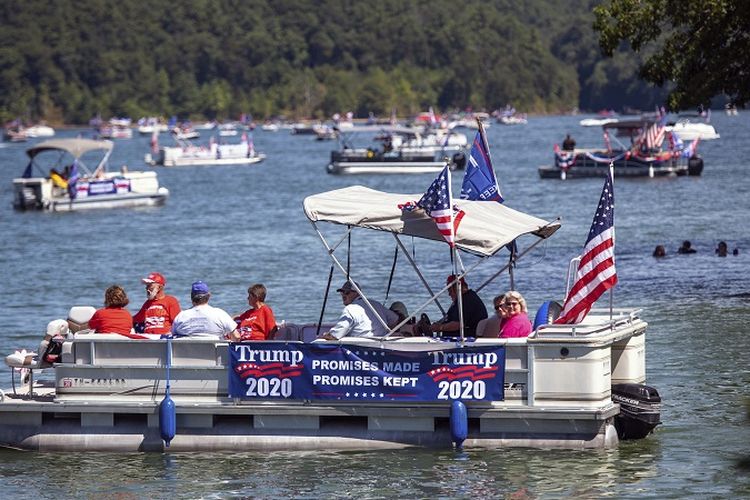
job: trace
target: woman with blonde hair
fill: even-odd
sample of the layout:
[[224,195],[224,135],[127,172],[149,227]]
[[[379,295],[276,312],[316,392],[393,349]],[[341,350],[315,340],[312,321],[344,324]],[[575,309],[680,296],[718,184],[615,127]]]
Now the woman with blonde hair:
[[505,295],[504,305],[506,314],[506,319],[501,327],[500,338],[512,338],[527,337],[532,330],[532,326],[527,314],[527,307],[526,302],[522,295],[516,291],[508,291]]

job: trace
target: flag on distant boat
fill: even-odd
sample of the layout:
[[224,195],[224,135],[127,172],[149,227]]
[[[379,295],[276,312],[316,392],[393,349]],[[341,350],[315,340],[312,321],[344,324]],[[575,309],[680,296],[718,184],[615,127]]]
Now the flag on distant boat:
[[32,169],[33,171],[33,161],[30,161],[24,171],[21,177],[24,178],[31,178],[33,174]]
[[569,168],[574,165],[575,161],[575,153],[572,152],[562,151],[557,143],[554,146],[555,159],[555,163],[558,168],[565,169]]
[[695,155],[700,137],[698,137],[692,141],[691,144],[682,151],[682,156],[685,157],[689,158]]
[[435,222],[441,234],[452,248],[455,243],[455,236],[460,222],[464,215],[463,211],[452,208],[452,200],[450,176],[450,172],[447,164],[417,203],[411,201],[397,206],[401,209],[408,211],[412,211],[418,208],[422,208]]
[[504,200],[501,194],[492,163],[488,144],[481,121],[479,123],[479,128],[472,145],[463,181],[460,197],[462,199],[486,201],[496,201],[502,204]]
[[78,165],[78,161],[76,158],[73,162],[67,181],[68,183],[68,191],[70,199],[75,199],[77,195],[77,183],[79,179]]
[[659,113],[659,119],[649,126],[642,134],[639,143],[645,145],[647,149],[659,149],[664,141],[665,135],[665,129],[667,118],[667,113],[662,109]]
[[615,241],[614,218],[613,172],[611,167],[606,178],[599,202],[577,270],[575,283],[568,293],[560,317],[554,322],[566,324],[580,323],[590,310],[596,300],[607,290],[617,283],[617,276],[615,266],[614,245]]

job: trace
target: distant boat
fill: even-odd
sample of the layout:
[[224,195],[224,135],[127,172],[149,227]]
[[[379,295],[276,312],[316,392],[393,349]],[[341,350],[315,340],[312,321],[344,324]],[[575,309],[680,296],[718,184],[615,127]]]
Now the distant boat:
[[[14,195],[13,206],[18,210],[76,211],[86,209],[162,205],[170,193],[167,189],[159,186],[156,173],[147,171],[129,171],[125,168],[119,172],[108,171],[108,163],[113,147],[113,142],[108,140],[76,139],[54,139],[39,143],[27,150],[30,161],[21,177],[13,179]],[[90,170],[82,157],[96,155],[96,151],[103,154],[94,168]]]
[[176,140],[177,146],[157,148],[157,152],[155,157],[151,154],[146,154],[145,162],[153,165],[174,166],[205,166],[228,165],[246,165],[258,163],[264,160],[266,155],[255,150],[252,140],[244,133],[241,142],[234,144],[219,144],[212,140],[208,145],[196,145],[186,140]]
[[666,130],[673,132],[679,136],[682,141],[691,141],[696,139],[705,140],[712,140],[719,139],[720,135],[716,131],[714,127],[708,122],[710,115],[708,115],[704,118],[697,114],[691,115],[684,114],[678,116],[676,122],[667,125]]
[[96,128],[98,136],[103,139],[128,139],[132,137],[131,120],[130,118],[112,118],[106,123],[98,124]]
[[[655,118],[642,117],[636,120],[619,121],[603,125],[607,147],[603,149],[586,149],[576,148],[571,151],[561,150],[555,145],[553,165],[539,166],[538,171],[541,178],[556,178],[561,179],[591,177],[605,177],[609,171],[609,165],[613,164],[615,177],[649,177],[695,175],[700,175],[703,168],[703,160],[695,153],[696,143],[686,146],[673,138],[669,139],[669,148],[662,148],[666,135],[671,133],[664,128],[660,143],[651,148],[645,146],[645,132],[657,122]],[[609,145],[609,140],[619,141],[616,137],[629,137],[630,145],[620,143],[615,146]],[[610,132],[614,132],[614,137],[610,139]]]
[[602,126],[610,123],[614,123],[619,120],[616,118],[588,118],[580,121],[578,125],[585,127],[591,127]]
[[52,127],[42,124],[38,124],[26,128],[25,130],[28,137],[33,138],[47,137],[51,137],[55,135],[55,131]]
[[[452,169],[460,169],[465,167],[466,157],[463,151],[468,142],[464,134],[441,130],[439,136],[428,129],[404,127],[374,126],[361,126],[341,133],[339,137],[340,145],[339,149],[331,152],[330,162],[327,167],[327,172],[333,174],[376,174],[435,173],[443,169],[448,162]],[[354,146],[355,134],[376,133],[375,141],[379,143],[377,147]]]

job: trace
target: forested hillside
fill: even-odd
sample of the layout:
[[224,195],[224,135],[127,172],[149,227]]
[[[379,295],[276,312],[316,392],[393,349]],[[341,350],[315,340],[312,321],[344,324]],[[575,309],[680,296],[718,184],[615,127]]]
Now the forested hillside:
[[592,7],[599,2],[567,0],[433,0],[360,2],[343,0],[253,0],[247,1],[101,0],[0,2],[0,118],[45,119],[52,122],[85,123],[93,116],[174,115],[213,118],[235,117],[244,111],[260,118],[272,116],[321,117],[351,110],[358,116],[387,115],[395,108],[402,117],[433,106],[439,110],[472,108],[491,110],[510,104],[525,112],[560,112],[579,107],[585,109],[636,107],[649,109],[666,94],[637,80],[635,56],[623,52],[606,61],[599,53],[598,38],[592,27]]

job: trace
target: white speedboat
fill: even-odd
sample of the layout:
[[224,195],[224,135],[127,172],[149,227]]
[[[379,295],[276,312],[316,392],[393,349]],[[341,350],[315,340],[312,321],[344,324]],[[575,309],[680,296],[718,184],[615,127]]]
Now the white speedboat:
[[592,118],[582,119],[579,123],[579,125],[585,127],[589,127],[602,126],[608,124],[615,123],[619,120],[616,118],[607,117],[603,118]]
[[691,117],[687,116],[681,116],[675,123],[666,125],[665,130],[670,131],[677,135],[683,141],[692,141],[696,139],[705,140],[712,140],[719,139],[720,135],[716,131],[714,127],[709,123],[701,121],[695,121],[696,116]]
[[[381,338],[345,337],[338,341],[313,340],[330,325],[285,323],[270,341],[235,343],[204,337],[135,340],[114,334],[93,334],[84,330],[59,340],[59,357],[48,363],[41,353],[22,351],[5,359],[8,366],[33,370],[28,385],[9,389],[0,395],[0,446],[41,451],[102,451],[135,452],[190,451],[298,449],[373,449],[415,447],[452,447],[452,442],[467,448],[527,447],[584,449],[616,447],[619,438],[644,437],[659,423],[660,396],[645,384],[645,323],[636,309],[592,311],[581,324],[567,325],[551,324],[559,310],[546,301],[537,315],[529,338],[436,338],[399,335],[406,318]],[[341,263],[338,254],[348,247],[340,244],[353,231],[374,231],[374,235],[388,233],[408,257],[402,237],[445,243],[433,220],[422,211],[402,212],[397,205],[422,195],[383,193],[359,185],[306,197],[303,208],[337,270],[356,283],[358,272]],[[561,223],[544,221],[497,203],[453,199],[457,208],[465,213],[455,237],[456,251],[481,257],[469,271],[504,250],[511,241],[530,242],[529,249],[555,233]],[[448,286],[430,286],[413,259],[409,259],[426,291],[403,299],[416,305],[414,314],[445,297]],[[84,327],[94,307],[71,309],[71,331]],[[43,368],[55,372],[52,382],[34,381],[33,371]],[[372,308],[366,294],[356,285],[368,307]],[[392,263],[380,265],[386,274]],[[369,274],[375,263],[368,258]]]
[[[41,209],[55,211],[69,211],[96,208],[109,208],[156,205],[162,205],[170,193],[167,189],[159,186],[156,173],[148,171],[129,171],[125,168],[118,172],[108,171],[108,161],[114,145],[110,140],[73,139],[57,139],[42,142],[26,150],[30,160],[21,178],[13,178],[14,196],[13,207],[19,210]],[[91,170],[85,162],[98,155],[99,160]]]
[[52,127],[42,124],[37,124],[26,128],[25,130],[28,137],[32,138],[51,137],[55,135],[55,131]]
[[227,165],[246,165],[258,163],[265,159],[266,155],[255,150],[253,142],[244,135],[241,142],[233,144],[219,143],[212,140],[208,145],[196,145],[189,141],[176,139],[176,146],[158,148],[158,152],[155,157],[150,153],[146,155],[145,162],[152,165],[175,166],[204,166]]

